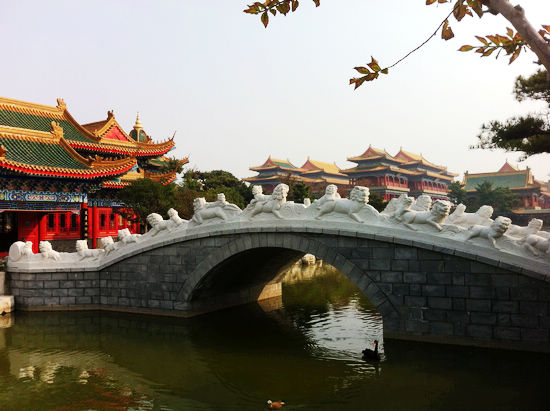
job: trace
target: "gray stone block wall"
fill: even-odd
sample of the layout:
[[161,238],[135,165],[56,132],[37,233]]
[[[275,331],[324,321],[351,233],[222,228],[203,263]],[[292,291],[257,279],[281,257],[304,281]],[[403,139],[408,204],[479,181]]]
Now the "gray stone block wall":
[[[550,345],[550,282],[442,251],[436,251],[369,239],[331,234],[265,232],[252,232],[195,239],[158,248],[128,258],[98,272],[29,274],[25,273],[9,273],[9,282],[17,307],[25,309],[36,308],[82,307],[183,313],[202,312],[251,301],[260,295],[263,285],[276,282],[276,278],[261,278],[262,266],[254,273],[254,264],[250,265],[248,276],[227,276],[219,266],[238,266],[258,254],[265,260],[267,255],[272,255],[271,266],[278,257],[283,259],[309,252],[340,270],[360,288],[383,316],[385,332],[395,336],[406,336],[417,339],[436,338],[449,342],[512,342]],[[295,250],[295,254],[283,253],[285,249]]]

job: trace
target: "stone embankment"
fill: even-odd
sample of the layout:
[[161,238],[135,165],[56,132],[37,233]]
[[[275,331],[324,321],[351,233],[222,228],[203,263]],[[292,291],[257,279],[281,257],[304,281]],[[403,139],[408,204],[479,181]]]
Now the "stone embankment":
[[14,297],[12,296],[5,295],[6,289],[5,272],[0,271],[0,315],[4,315],[13,311],[14,307]]

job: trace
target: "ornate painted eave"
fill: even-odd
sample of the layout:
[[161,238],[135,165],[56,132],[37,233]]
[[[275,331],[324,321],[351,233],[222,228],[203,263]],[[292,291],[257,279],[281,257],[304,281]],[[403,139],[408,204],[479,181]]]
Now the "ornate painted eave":
[[[166,154],[175,146],[174,137],[160,143],[142,142],[137,142],[130,138],[117,123],[112,114],[108,116],[107,120],[88,124],[84,126],[79,124],[68,111],[63,100],[59,98],[57,107],[43,105],[12,99],[0,97],[0,125],[39,131],[48,131],[50,122],[57,121],[64,130],[64,137],[74,149],[105,154],[130,156],[135,157],[153,157]],[[106,138],[108,132],[115,128],[125,137],[126,141]]]
[[123,174],[133,167],[138,161],[134,158],[126,158],[118,160],[105,160],[101,158],[85,158],[75,151],[63,137],[63,129],[53,120],[51,124],[52,131],[49,133],[40,131],[12,127],[0,126],[0,170],[10,173],[26,174],[36,176],[91,179],[106,178]]

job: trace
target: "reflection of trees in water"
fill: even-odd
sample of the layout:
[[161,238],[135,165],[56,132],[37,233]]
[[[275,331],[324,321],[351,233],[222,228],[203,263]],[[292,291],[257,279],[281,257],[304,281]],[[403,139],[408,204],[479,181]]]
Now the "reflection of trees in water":
[[357,304],[361,309],[369,311],[375,311],[375,308],[364,295],[358,287],[339,271],[329,264],[315,265],[295,265],[288,271],[283,281],[283,303],[287,309],[298,308],[306,312],[311,311],[316,314],[325,312],[352,304]]
[[[351,307],[358,310],[370,309],[371,305],[356,287],[332,267],[315,265],[294,272],[294,284],[286,283],[284,287],[284,307],[266,313],[256,304],[222,311],[188,320],[109,313],[21,313],[16,326],[9,329],[8,360],[11,364],[3,365],[0,354],[0,368],[27,369],[35,374],[33,378],[19,379],[15,371],[8,372],[5,383],[16,388],[11,392],[24,395],[30,387],[45,396],[50,395],[50,409],[64,402],[63,396],[73,391],[82,408],[110,408],[86,402],[86,398],[94,398],[98,401],[119,401],[100,394],[111,390],[114,396],[124,396],[119,402],[139,400],[143,409],[150,409],[153,403],[168,404],[174,409],[220,407],[226,404],[239,404],[241,410],[256,409],[268,398],[292,398],[292,402],[315,406],[312,401],[323,401],[329,404],[343,392],[358,390],[365,380],[378,375],[379,369],[361,361],[359,346],[356,353],[346,354],[340,357],[320,343],[311,323],[319,315],[342,312]],[[82,384],[80,376],[87,372],[90,383]],[[52,385],[56,387],[61,396],[52,395]]]
[[[116,407],[94,405],[85,398],[95,398],[98,405],[103,401],[118,402],[115,397],[122,396],[119,402],[139,400],[143,409],[151,409],[145,402],[167,404],[174,409],[185,409],[217,407],[221,410],[224,404],[239,404],[241,410],[256,409],[268,398],[292,398],[294,402],[307,403],[316,398],[332,401],[340,391],[361,383],[368,373],[357,369],[357,365],[312,355],[316,344],[290,321],[282,309],[267,315],[256,304],[187,320],[106,313],[21,313],[15,326],[9,329],[9,343],[0,352],[7,353],[8,361],[0,361],[2,386],[14,387],[8,393],[0,394],[1,404],[16,404],[17,396],[26,396],[30,402],[48,397],[48,409],[70,402],[65,398],[74,394],[76,409],[111,409]],[[29,374],[21,379],[19,373],[22,369]],[[81,380],[84,372],[88,375],[86,385]]]

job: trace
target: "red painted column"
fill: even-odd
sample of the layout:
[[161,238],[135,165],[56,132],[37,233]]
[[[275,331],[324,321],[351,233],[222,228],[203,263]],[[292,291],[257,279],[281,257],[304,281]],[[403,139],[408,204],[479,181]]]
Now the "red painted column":
[[39,234],[38,236],[40,241],[46,240],[47,226],[47,213],[41,213],[38,218],[39,220]]
[[92,234],[92,248],[97,248],[97,241],[99,230],[99,211],[97,206],[92,206],[92,220],[91,224]]

